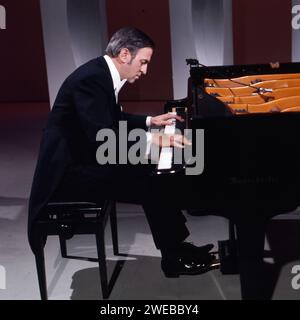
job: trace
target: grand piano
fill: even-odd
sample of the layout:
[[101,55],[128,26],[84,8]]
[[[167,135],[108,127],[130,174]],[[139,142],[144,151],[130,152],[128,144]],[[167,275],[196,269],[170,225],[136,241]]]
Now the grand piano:
[[155,186],[159,185],[162,192],[157,192],[157,200],[165,204],[165,199],[169,199],[169,204],[179,206],[194,215],[210,214],[223,216],[229,218],[229,241],[219,241],[219,252],[221,263],[221,272],[226,273],[240,273],[242,299],[265,299],[264,266],[263,260],[266,225],[273,216],[294,211],[300,204],[300,63],[269,64],[208,67],[199,64],[197,60],[189,59],[190,73],[187,98],[169,101],[165,104],[165,111],[177,112],[185,118],[185,126],[192,130],[193,153],[197,150],[196,130],[204,129],[204,168],[201,174],[189,175],[185,173],[191,164],[185,162],[180,166],[163,167],[154,178]]

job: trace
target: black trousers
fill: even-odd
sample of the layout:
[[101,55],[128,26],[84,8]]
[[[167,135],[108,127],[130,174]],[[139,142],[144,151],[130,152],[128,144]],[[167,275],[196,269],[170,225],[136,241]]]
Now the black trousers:
[[159,203],[155,200],[158,198],[156,192],[153,188],[149,189],[149,184],[151,181],[151,173],[155,167],[151,165],[111,165],[105,169],[101,166],[97,165],[76,165],[68,168],[62,181],[52,200],[67,200],[99,202],[103,199],[115,200],[119,202],[138,204],[142,205],[148,221],[156,247],[163,251],[176,246],[188,236],[189,232],[185,224],[186,219],[181,210],[175,206],[172,206],[172,199],[165,198],[165,204],[161,200],[161,193]]

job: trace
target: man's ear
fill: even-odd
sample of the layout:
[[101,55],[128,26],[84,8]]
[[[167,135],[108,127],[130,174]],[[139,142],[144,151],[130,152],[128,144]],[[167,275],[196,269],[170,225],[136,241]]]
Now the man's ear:
[[129,63],[131,60],[131,55],[130,51],[126,48],[122,48],[119,54],[119,58],[121,62],[125,64],[125,63]]

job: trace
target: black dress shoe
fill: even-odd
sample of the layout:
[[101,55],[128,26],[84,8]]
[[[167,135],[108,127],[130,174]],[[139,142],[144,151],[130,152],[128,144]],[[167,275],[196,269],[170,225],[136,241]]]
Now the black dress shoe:
[[173,278],[178,277],[181,275],[193,275],[202,274],[218,267],[219,265],[218,261],[216,260],[214,255],[210,254],[207,254],[201,257],[199,256],[192,256],[194,255],[189,256],[185,254],[186,255],[180,255],[176,256],[172,255],[165,257],[163,255],[161,262],[161,267],[166,277],[171,277]]
[[178,249],[181,254],[185,254],[186,253],[189,255],[198,255],[202,256],[208,254],[214,247],[214,245],[210,243],[203,246],[195,246],[194,244],[187,242],[182,242],[178,248]]

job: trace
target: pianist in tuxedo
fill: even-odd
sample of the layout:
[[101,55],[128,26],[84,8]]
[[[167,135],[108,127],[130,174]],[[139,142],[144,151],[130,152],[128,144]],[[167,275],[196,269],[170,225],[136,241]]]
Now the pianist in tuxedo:
[[[106,49],[106,54],[90,61],[81,66],[66,78],[58,93],[44,130],[30,196],[28,230],[30,243],[33,251],[35,250],[32,240],[32,223],[41,213],[43,208],[47,202],[60,200],[71,201],[91,201],[96,202],[102,199],[112,199],[123,202],[129,202],[141,204],[147,217],[156,247],[161,250],[162,258],[161,263],[162,269],[166,276],[176,277],[182,274],[199,274],[209,270],[213,257],[210,252],[213,246],[209,244],[199,247],[185,241],[189,234],[185,224],[185,218],[181,211],[175,208],[167,207],[160,207],[153,198],[151,203],[144,200],[147,196],[147,178],[153,169],[152,165],[121,165],[115,164],[99,165],[95,157],[97,148],[100,142],[96,142],[96,136],[98,131],[105,128],[113,129],[117,134],[119,120],[127,121],[128,128],[141,128],[145,130],[148,143],[159,144],[161,140],[156,136],[146,132],[149,126],[166,126],[174,118],[180,121],[180,117],[168,114],[151,117],[140,115],[133,115],[123,112],[118,104],[118,93],[125,82],[133,83],[146,73],[154,48],[154,43],[151,38],[138,29],[129,27],[120,29],[112,37]],[[171,143],[183,145],[186,141],[181,137]]]

